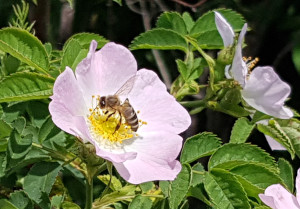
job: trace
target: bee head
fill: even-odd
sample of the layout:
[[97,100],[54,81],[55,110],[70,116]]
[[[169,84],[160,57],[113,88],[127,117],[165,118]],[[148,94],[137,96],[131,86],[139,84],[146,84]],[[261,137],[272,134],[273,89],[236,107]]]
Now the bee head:
[[106,107],[106,97],[104,96],[105,97],[100,97],[99,104],[100,108],[102,109]]

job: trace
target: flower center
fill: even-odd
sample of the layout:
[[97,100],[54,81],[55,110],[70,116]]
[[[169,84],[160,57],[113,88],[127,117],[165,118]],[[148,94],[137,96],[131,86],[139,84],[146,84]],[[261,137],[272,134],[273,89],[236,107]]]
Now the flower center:
[[[112,109],[108,110],[104,108],[100,108],[99,104],[99,100],[100,96],[97,96],[96,100],[96,104],[91,106],[97,106],[93,109],[89,109],[90,113],[87,117],[90,127],[91,133],[94,139],[101,144],[111,145],[114,144],[121,144],[124,140],[132,138],[139,135],[134,131],[133,131],[131,127],[126,120],[126,119],[118,109]],[[139,127],[147,123],[140,120],[138,121]],[[95,96],[93,96],[93,104],[94,104],[94,100]],[[136,112],[139,113],[139,111]]]
[[91,113],[88,118],[91,126],[91,129],[94,135],[99,136],[95,138],[97,139],[100,135],[102,137],[101,138],[109,140],[111,142],[118,142],[122,143],[122,141],[131,138],[137,134],[131,130],[131,126],[127,124],[125,118],[120,116],[122,114],[117,111],[113,112],[109,111],[105,112],[101,110],[99,109],[101,108],[97,108],[93,110],[92,109]]

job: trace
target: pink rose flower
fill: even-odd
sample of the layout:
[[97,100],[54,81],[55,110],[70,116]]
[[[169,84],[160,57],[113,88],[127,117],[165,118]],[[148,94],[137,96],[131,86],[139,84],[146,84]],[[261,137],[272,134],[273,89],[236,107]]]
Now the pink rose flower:
[[[88,142],[94,145],[98,156],[111,161],[121,176],[130,183],[137,184],[144,182],[158,180],[174,180],[181,169],[181,165],[176,159],[182,147],[182,139],[178,134],[186,130],[191,123],[191,119],[187,111],[168,93],[165,85],[154,72],[146,69],[137,70],[137,62],[129,50],[122,46],[114,43],[108,43],[101,50],[96,51],[97,41],[92,41],[87,57],[78,64],[75,74],[68,66],[58,77],[54,85],[52,100],[49,107],[53,122],[60,128],[66,132],[76,136],[86,143]],[[99,99],[118,93],[121,106],[127,98],[138,119],[138,130],[134,131],[123,114],[118,110],[100,109]]]
[[264,194],[259,194],[260,199],[268,206],[272,208],[273,209],[300,209],[300,169],[298,169],[295,185],[296,185],[296,197],[285,189],[282,185],[278,184],[270,185],[272,186],[267,187]]

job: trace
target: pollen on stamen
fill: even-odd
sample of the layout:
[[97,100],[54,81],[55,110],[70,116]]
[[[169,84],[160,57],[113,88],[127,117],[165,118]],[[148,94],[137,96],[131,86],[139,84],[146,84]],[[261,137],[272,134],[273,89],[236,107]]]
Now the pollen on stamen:
[[120,113],[118,111],[114,112],[108,111],[104,109],[99,108],[99,107],[98,103],[95,109],[93,106],[90,110],[90,114],[87,117],[90,127],[91,133],[95,140],[102,144],[110,145],[115,144],[122,144],[123,141],[134,137],[138,135],[133,131],[132,130],[130,125],[128,125],[124,117],[121,117]]
[[255,67],[259,60],[259,58],[255,57],[257,58],[252,59],[252,57],[247,57],[249,58],[243,57],[243,60],[246,64],[249,72],[251,72],[251,70]]

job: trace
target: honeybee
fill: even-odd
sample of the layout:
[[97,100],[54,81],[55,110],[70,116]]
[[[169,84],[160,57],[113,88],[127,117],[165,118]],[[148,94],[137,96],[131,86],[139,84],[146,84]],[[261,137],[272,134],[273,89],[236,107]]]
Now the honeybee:
[[108,115],[107,119],[117,112],[120,116],[119,122],[115,130],[115,132],[120,128],[122,121],[123,116],[125,120],[128,125],[130,125],[132,131],[136,132],[138,130],[139,126],[138,118],[136,113],[129,101],[128,98],[121,104],[121,102],[119,98],[119,96],[124,95],[128,95],[132,88],[135,80],[135,76],[133,76],[125,82],[125,84],[113,95],[104,96],[100,97],[99,101],[99,105],[100,109],[105,110],[106,110],[105,115],[109,112],[112,112]]

